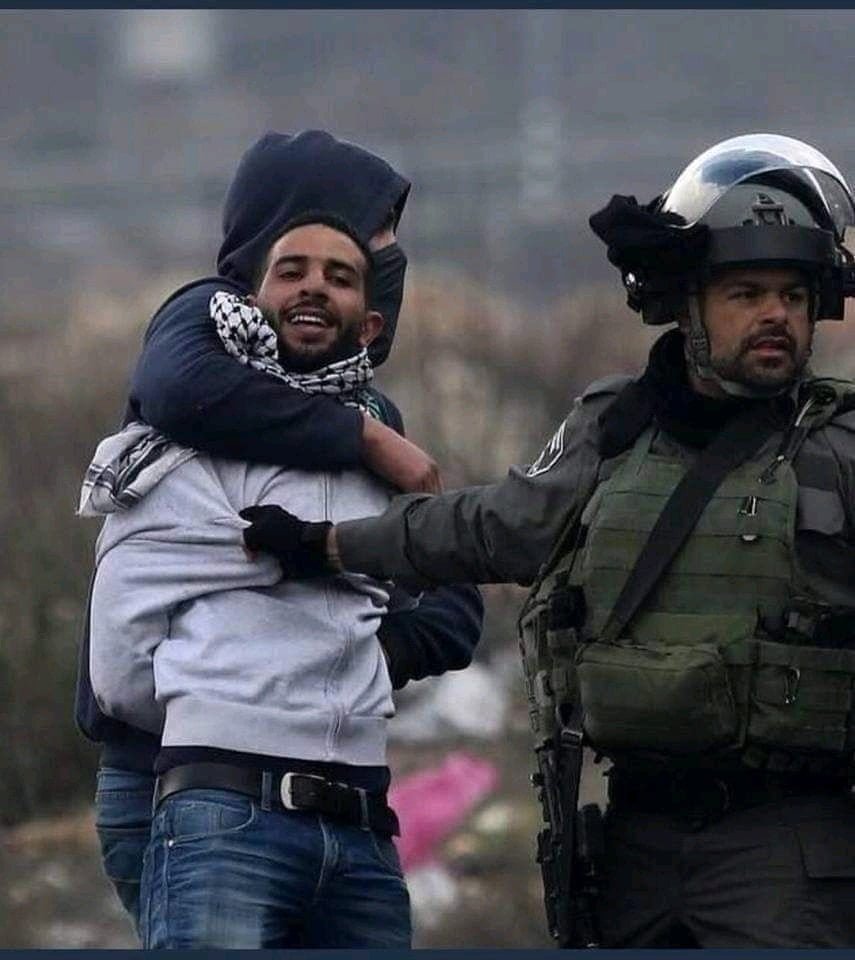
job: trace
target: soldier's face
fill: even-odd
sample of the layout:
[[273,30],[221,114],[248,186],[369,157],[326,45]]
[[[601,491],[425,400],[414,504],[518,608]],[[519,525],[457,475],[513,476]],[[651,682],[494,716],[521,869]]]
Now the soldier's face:
[[810,353],[814,325],[811,318],[811,296],[804,277],[798,270],[773,268],[731,269],[707,285],[701,296],[701,308],[710,343],[711,366],[722,378],[752,387],[770,388],[785,387],[802,373]]

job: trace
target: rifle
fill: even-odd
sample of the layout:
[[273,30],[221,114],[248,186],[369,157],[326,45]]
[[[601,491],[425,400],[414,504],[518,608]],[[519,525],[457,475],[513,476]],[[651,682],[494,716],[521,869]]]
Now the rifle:
[[581,728],[581,712],[574,710],[569,722],[560,728],[557,745],[554,738],[547,739],[536,751],[538,771],[531,777],[542,805],[545,826],[537,836],[537,861],[541,867],[544,890],[544,903],[549,931],[560,947],[598,947],[600,939],[596,927],[594,911],[602,837],[602,824],[599,806],[590,803],[577,812],[583,753],[583,734]]

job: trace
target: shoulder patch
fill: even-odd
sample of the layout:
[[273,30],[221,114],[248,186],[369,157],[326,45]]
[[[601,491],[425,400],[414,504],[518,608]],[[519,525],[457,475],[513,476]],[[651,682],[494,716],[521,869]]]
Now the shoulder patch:
[[563,421],[556,432],[535,461],[531,465],[526,472],[526,477],[535,477],[548,471],[557,463],[564,451],[564,441],[567,421]]

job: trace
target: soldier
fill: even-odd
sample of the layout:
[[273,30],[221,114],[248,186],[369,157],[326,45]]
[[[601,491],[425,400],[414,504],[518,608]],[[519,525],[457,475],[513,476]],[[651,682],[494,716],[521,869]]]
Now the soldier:
[[[383,517],[338,524],[322,539],[276,507],[250,509],[245,541],[299,567],[325,549],[327,565],[422,585],[465,579],[533,584],[521,618],[524,664],[549,829],[541,848],[551,926],[562,944],[646,947],[852,947],[855,942],[855,808],[851,791],[855,742],[855,562],[855,384],[814,375],[807,366],[817,320],[843,318],[844,296],[854,293],[852,260],[843,235],[855,222],[855,204],[844,177],[819,151],[792,138],[756,134],[723,141],[692,161],[666,194],[645,207],[619,196],[590,220],[645,322],[676,325],[657,340],[640,378],[614,377],[590,385],[534,465],[490,486],[431,496],[398,497]],[[569,897],[577,774],[583,741],[612,761],[601,873],[595,889],[589,869]]]

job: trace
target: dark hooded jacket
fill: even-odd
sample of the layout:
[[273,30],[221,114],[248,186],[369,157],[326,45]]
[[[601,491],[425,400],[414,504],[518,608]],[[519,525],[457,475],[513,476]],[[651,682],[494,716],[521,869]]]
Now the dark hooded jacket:
[[[143,350],[133,374],[126,419],[144,420],[178,441],[216,455],[306,469],[341,469],[360,465],[361,414],[328,397],[305,394],[248,367],[235,363],[224,351],[207,311],[211,293],[224,288],[243,295],[251,291],[253,278],[268,249],[290,219],[311,209],[344,217],[366,242],[392,214],[400,219],[411,184],[377,156],[322,131],[308,131],[292,136],[269,132],[244,153],[226,197],[223,219],[224,238],[217,257],[218,275],[193,282],[174,293],[156,312],[146,333]],[[386,328],[370,350],[375,367],[388,356],[397,318],[388,316]]]
[[[179,442],[218,456],[312,470],[337,470],[361,466],[362,413],[329,397],[294,390],[283,382],[234,361],[225,353],[209,314],[209,297],[219,289],[246,295],[267,250],[291,219],[310,210],[342,216],[366,242],[392,215],[398,224],[411,184],[383,160],[360,147],[313,129],[293,136],[269,132],[245,152],[227,194],[223,213],[223,241],[217,257],[218,275],[198,280],[179,289],[157,310],[146,332],[142,353],[133,373],[125,419],[146,421]],[[393,685],[467,665],[479,637],[484,612],[477,589],[457,586],[427,591],[415,612],[388,615],[379,633],[388,652]],[[103,715],[93,697],[88,668],[88,630],[84,628],[76,706],[77,725],[87,737],[106,742],[105,764],[149,770],[158,743],[153,739]],[[369,348],[375,366],[387,359],[398,317],[387,317],[383,334]],[[403,433],[401,416],[389,399],[378,393],[387,424]]]

